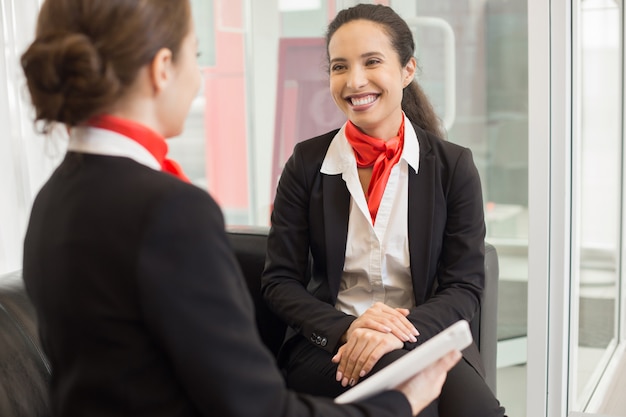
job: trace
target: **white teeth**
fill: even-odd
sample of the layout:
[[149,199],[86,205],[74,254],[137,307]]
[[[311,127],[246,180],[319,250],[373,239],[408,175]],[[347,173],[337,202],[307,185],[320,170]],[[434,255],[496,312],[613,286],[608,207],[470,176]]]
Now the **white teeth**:
[[364,105],[369,104],[376,100],[376,95],[369,95],[364,97],[358,98],[351,98],[351,101],[352,105],[356,106],[360,106]]

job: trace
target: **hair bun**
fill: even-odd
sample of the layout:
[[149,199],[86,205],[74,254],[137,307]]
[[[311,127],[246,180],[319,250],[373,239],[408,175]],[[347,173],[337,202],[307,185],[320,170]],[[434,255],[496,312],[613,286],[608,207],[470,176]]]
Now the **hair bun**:
[[120,85],[113,70],[100,55],[96,47],[87,36],[77,33],[56,33],[38,37],[24,54],[21,61],[33,103],[37,112],[36,119],[50,123],[59,122],[72,126],[82,123],[98,112],[117,95]]

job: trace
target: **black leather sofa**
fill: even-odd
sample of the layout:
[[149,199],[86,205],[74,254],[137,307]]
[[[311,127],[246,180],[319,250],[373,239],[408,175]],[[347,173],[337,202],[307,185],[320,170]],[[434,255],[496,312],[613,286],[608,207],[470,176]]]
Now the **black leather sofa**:
[[[49,417],[47,389],[51,373],[51,368],[41,348],[38,336],[34,309],[25,293],[20,270],[0,276],[0,417]],[[228,229],[228,235],[245,277],[256,308],[256,320],[262,340],[272,352],[277,353],[286,329],[284,324],[273,315],[262,300],[260,292],[260,277],[264,263],[266,244],[267,228],[259,227],[238,227]],[[496,388],[497,308],[498,262],[496,250],[493,246],[487,244],[485,261],[486,271],[486,287],[480,312],[471,323],[472,333],[477,342],[486,367],[487,381],[494,393]]]
[[25,294],[20,271],[0,276],[0,417],[45,417],[49,416],[47,389],[51,371],[49,364],[41,349],[37,332],[35,310]]

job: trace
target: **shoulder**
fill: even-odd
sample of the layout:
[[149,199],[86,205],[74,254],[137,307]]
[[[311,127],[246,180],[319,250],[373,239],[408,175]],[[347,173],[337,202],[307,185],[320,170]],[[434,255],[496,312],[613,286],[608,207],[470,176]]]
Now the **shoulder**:
[[213,198],[204,190],[194,185],[181,180],[171,174],[149,168],[125,158],[109,158],[108,162],[116,165],[116,169],[108,169],[109,175],[100,175],[97,179],[91,178],[90,184],[100,183],[112,193],[116,193],[119,208],[149,220],[146,216],[150,212],[150,217],[164,213],[168,216],[175,216],[190,219],[201,218],[214,213],[221,215],[221,211]]
[[469,152],[469,149],[465,147],[443,139],[431,133],[426,131],[414,124],[412,124],[417,136],[420,147],[420,152],[426,155],[433,153],[441,156],[450,157],[457,157],[462,154]]
[[213,200],[206,191],[193,184],[184,181],[171,174],[146,167],[133,161],[122,161],[128,164],[128,172],[121,169],[118,171],[121,175],[118,181],[126,183],[128,188],[140,194],[150,195],[154,198],[161,196],[172,196],[178,198],[189,198],[213,203]]
[[330,145],[333,139],[339,130],[337,129],[326,133],[303,141],[296,144],[290,157],[286,163],[285,166],[287,172],[299,172],[308,177],[315,175],[319,172]]
[[336,129],[323,134],[303,141],[298,143],[294,148],[294,153],[306,153],[307,155],[324,157],[333,139],[336,135],[339,130],[340,129]]
[[146,192],[152,193],[155,205],[169,212],[168,216],[171,215],[181,218],[182,221],[193,219],[202,218],[213,215],[222,218],[221,210],[218,204],[208,192],[192,184],[182,181],[175,177],[166,173],[156,172],[159,177],[158,180],[151,182],[152,186],[145,187]]
[[420,147],[420,160],[434,159],[437,165],[444,169],[454,169],[460,167],[466,167],[463,169],[474,169],[474,164],[472,152],[469,148],[450,142],[422,129],[414,124],[413,124]]

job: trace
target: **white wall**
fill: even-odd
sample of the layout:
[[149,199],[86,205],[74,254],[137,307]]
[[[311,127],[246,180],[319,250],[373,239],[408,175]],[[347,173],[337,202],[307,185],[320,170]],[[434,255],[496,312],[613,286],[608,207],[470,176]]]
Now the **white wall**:
[[3,136],[0,142],[0,193],[2,200],[0,207],[0,273],[20,269],[22,259],[22,243],[32,199],[63,153],[64,141],[52,138],[45,138],[36,134],[31,121],[31,110],[26,98],[27,94],[19,61],[21,55],[32,38],[39,4],[37,0],[0,0],[0,43],[4,46],[0,51],[0,125],[3,129]]

